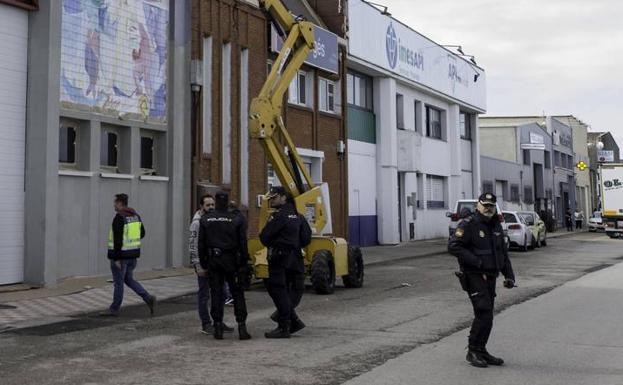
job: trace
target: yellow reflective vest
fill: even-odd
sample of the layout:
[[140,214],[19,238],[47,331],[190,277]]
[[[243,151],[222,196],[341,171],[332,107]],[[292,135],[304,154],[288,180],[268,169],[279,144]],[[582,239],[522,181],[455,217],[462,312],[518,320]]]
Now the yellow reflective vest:
[[[140,250],[141,242],[141,233],[142,223],[138,214],[133,216],[128,216],[124,217],[123,239],[121,250],[122,254],[129,251]],[[114,240],[112,224],[109,231],[108,244],[108,250],[114,251]]]

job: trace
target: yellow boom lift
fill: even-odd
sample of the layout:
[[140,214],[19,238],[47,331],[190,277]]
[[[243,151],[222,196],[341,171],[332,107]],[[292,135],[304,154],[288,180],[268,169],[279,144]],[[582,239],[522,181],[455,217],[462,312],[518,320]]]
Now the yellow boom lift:
[[[329,294],[334,292],[336,277],[342,277],[345,287],[361,287],[363,283],[364,271],[363,259],[359,248],[347,246],[346,239],[323,235],[323,230],[327,224],[328,187],[326,183],[315,186],[285,127],[282,116],[282,106],[285,94],[292,80],[314,46],[314,25],[310,22],[295,18],[279,0],[259,0],[260,6],[268,15],[286,39],[258,96],[251,101],[249,116],[249,129],[250,137],[259,140],[282,185],[293,195],[298,212],[306,217],[314,234],[311,244],[304,250],[306,271],[316,292],[320,294]],[[268,278],[267,250],[258,239],[250,239],[249,244],[249,252],[253,260],[255,277],[262,279]],[[260,215],[260,229],[264,226],[271,212],[267,199],[262,199]]]

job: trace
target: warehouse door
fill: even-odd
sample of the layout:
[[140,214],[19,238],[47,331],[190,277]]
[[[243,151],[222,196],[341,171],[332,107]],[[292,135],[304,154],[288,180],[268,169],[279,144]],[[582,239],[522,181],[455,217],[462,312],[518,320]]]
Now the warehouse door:
[[27,73],[28,17],[28,13],[18,8],[0,4],[0,75],[0,285],[21,282],[23,278],[24,262],[24,206],[25,130]]

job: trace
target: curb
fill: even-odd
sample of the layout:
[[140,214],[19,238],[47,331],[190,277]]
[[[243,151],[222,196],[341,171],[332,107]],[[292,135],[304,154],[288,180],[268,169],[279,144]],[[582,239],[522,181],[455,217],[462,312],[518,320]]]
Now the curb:
[[447,249],[442,249],[444,250],[429,252],[430,253],[409,256],[405,256],[394,258],[390,258],[382,260],[372,262],[368,263],[365,263],[365,253],[364,256],[364,266],[374,266],[390,262],[402,261],[411,259],[415,259],[434,256],[442,255],[447,254]]

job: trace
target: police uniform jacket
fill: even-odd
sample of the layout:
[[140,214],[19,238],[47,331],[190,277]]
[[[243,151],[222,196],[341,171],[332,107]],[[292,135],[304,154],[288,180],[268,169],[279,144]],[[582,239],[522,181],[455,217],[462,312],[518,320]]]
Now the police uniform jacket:
[[304,269],[301,252],[300,250],[308,245],[311,241],[311,230],[305,218],[297,212],[293,204],[286,203],[270,217],[260,234],[260,239],[263,245],[269,248],[269,263],[281,263],[284,267],[298,270]]
[[505,278],[515,280],[511,263],[505,246],[503,229],[496,214],[489,221],[481,214],[477,212],[473,215],[462,220],[450,240],[448,246],[448,252],[457,257],[462,271],[469,272],[473,272],[496,276],[501,272]]
[[240,213],[236,211],[226,210],[212,210],[201,217],[199,231],[198,248],[199,258],[203,268],[208,268],[219,267],[229,271],[234,271],[241,267],[246,266],[248,257],[247,238],[247,222],[245,217]]

